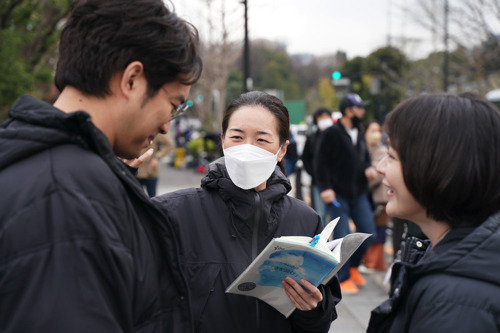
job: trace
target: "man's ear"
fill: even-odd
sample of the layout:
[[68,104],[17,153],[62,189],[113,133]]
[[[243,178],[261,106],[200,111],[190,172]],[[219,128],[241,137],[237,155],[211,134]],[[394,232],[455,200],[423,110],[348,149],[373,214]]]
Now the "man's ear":
[[277,158],[278,162],[281,162],[287,151],[287,147],[289,144],[289,140],[287,140],[281,147]]
[[352,108],[350,107],[346,107],[344,113],[347,117],[348,116],[352,113]]
[[123,95],[130,99],[131,93],[137,91],[138,86],[139,82],[139,79],[143,77],[144,73],[144,69],[142,63],[138,61],[134,61],[129,64],[125,69],[122,74],[120,82],[120,89]]

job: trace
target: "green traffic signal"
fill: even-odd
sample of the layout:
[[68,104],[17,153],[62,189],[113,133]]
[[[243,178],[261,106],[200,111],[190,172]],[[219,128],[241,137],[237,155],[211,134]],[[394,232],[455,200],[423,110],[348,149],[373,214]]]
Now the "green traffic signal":
[[334,71],[332,74],[332,79],[335,80],[339,80],[342,76],[341,72],[337,71]]

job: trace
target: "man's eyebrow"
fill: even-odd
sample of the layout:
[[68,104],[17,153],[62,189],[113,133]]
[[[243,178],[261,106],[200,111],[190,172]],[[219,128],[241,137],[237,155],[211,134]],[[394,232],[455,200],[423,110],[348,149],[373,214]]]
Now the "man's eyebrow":
[[180,94],[175,98],[178,99],[180,101],[179,106],[187,102],[186,101],[186,100],[184,96]]

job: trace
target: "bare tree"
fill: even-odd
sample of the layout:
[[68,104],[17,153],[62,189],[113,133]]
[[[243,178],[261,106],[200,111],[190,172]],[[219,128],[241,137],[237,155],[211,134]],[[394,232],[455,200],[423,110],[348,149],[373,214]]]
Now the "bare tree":
[[197,106],[199,117],[205,130],[220,130],[220,126],[226,98],[226,85],[230,67],[238,57],[241,48],[241,44],[234,41],[234,35],[238,30],[239,27],[235,27],[236,24],[230,20],[236,16],[240,8],[234,7],[228,8],[225,0],[216,1],[212,0],[200,0],[204,14],[204,20],[207,28],[200,31],[203,47],[204,70],[200,80],[193,89],[197,93],[205,97]]
[[[494,75],[494,69],[498,72],[500,68],[490,68],[489,64],[498,63],[499,39],[492,27],[500,22],[500,0],[462,0],[458,2],[450,1],[449,14],[449,39],[455,46],[465,56],[468,66],[462,66],[462,77],[468,77],[475,82],[475,88],[470,84],[462,86],[468,89],[472,88],[483,94],[490,89],[489,76]],[[444,37],[444,23],[445,11],[444,0],[435,0],[430,2],[425,0],[418,0],[418,8],[413,17],[418,23],[429,30],[441,41]]]

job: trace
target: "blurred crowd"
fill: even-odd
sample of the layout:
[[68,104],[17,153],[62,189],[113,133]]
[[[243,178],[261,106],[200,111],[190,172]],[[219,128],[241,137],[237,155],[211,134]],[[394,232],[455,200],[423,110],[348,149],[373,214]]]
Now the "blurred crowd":
[[[340,215],[342,222],[336,230],[335,237],[340,238],[351,232],[364,232],[374,235],[357,252],[339,275],[342,292],[347,293],[358,293],[360,288],[365,282],[360,270],[386,271],[399,251],[401,241],[407,236],[426,238],[417,225],[409,221],[396,218],[390,218],[385,211],[387,200],[387,189],[382,183],[383,176],[375,171],[376,164],[387,154],[387,135],[383,131],[383,124],[376,120],[364,121],[366,103],[356,94],[348,94],[341,100],[339,113],[323,107],[315,110],[309,124],[290,125],[290,138],[283,164],[287,175],[293,186],[292,195],[304,201],[316,211],[325,225],[331,220]],[[202,174],[207,172],[207,166],[222,155],[220,137],[220,133],[206,133],[200,130],[200,124],[190,123],[188,118],[180,118],[173,124],[172,137],[161,144],[156,143],[155,156],[162,157],[167,156],[166,163],[177,168],[191,168]],[[155,192],[151,187],[155,180],[141,180],[151,197]],[[152,178],[157,178],[157,172],[152,172]]]
[[288,151],[285,156],[287,173],[294,183],[295,196],[307,202],[322,218],[324,225],[337,216],[341,216],[342,224],[336,231],[336,238],[344,237],[349,232],[367,232],[374,236],[353,257],[349,266],[339,273],[339,277],[343,293],[358,293],[360,288],[365,282],[358,269],[386,271],[399,251],[401,240],[408,236],[425,237],[414,223],[396,218],[390,218],[385,211],[387,200],[387,188],[382,184],[383,176],[374,170],[379,161],[387,154],[387,136],[383,131],[382,123],[375,120],[364,121],[364,107],[368,104],[355,94],[349,94],[340,102],[340,112],[333,113],[327,108],[319,108],[313,113],[311,123],[306,131],[293,131]]
[[[365,283],[361,268],[387,270],[386,253],[398,257],[391,265],[389,298],[371,312],[367,332],[500,332],[500,267],[496,258],[500,250],[500,112],[491,102],[473,94],[422,94],[401,102],[386,116],[383,130],[378,122],[364,122],[366,102],[356,94],[348,94],[340,101],[338,118],[327,109],[316,110],[308,136],[290,132],[290,113],[281,99],[264,91],[242,93],[225,107],[219,133],[202,133],[189,118],[179,117],[194,104],[188,100],[192,85],[199,81],[203,69],[202,50],[197,29],[172,11],[164,1],[76,0],[60,33],[55,83],[60,93],[52,105],[27,94],[18,97],[0,128],[0,250],[0,332],[274,332],[329,332],[343,294],[356,294]],[[170,156],[173,167],[192,167],[201,174],[200,186],[155,195],[160,159]],[[371,235],[355,252],[343,251],[353,243],[339,241],[340,261],[319,259],[314,253],[326,252],[323,225],[339,216],[332,238],[342,238],[355,231]],[[275,265],[273,280],[262,276],[236,285],[246,296],[233,293],[231,286],[261,258]],[[305,249],[275,247],[272,257],[261,255],[272,239],[291,236],[304,242]],[[269,299],[277,300],[293,309],[285,316]],[[328,268],[315,280],[309,278],[322,268]]]

